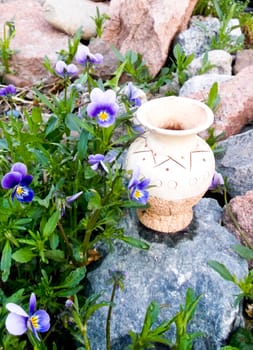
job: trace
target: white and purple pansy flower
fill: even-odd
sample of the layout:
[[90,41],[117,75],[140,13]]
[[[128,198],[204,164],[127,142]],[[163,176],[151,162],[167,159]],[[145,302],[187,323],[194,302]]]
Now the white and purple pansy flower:
[[96,118],[99,125],[100,126],[105,128],[113,125],[117,113],[119,108],[116,98],[116,93],[110,89],[104,92],[98,88],[95,88],[91,91],[90,96],[91,101],[87,107],[87,114],[91,117]]
[[34,196],[34,192],[33,191],[29,186],[33,179],[33,176],[27,174],[27,166],[21,162],[17,162],[12,166],[11,171],[4,175],[1,181],[1,185],[3,189],[13,189],[12,198],[13,201],[14,197],[20,202],[25,202],[27,203],[32,201]]
[[86,65],[87,63],[96,64],[101,64],[103,61],[103,55],[99,53],[93,54],[92,54],[87,46],[83,45],[79,45],[75,56],[75,60],[81,65]]
[[89,155],[88,158],[88,162],[91,166],[91,168],[95,171],[100,170],[98,169],[105,171],[107,173],[108,173],[108,169],[104,162],[105,158],[105,156],[101,154],[96,154],[94,155]]
[[126,91],[127,97],[129,101],[132,106],[139,107],[142,103],[141,99],[141,95],[142,91],[135,86],[134,86],[132,82],[129,82],[127,85]]
[[64,61],[60,60],[56,62],[55,70],[56,74],[63,78],[67,77],[71,77],[77,75],[78,71],[78,69],[75,64],[72,63],[68,65],[64,62]]
[[212,181],[208,189],[209,190],[213,190],[217,188],[219,186],[223,186],[224,184],[224,180],[222,176],[219,172],[215,171],[213,176]]
[[138,202],[143,205],[147,204],[149,193],[147,190],[147,186],[148,187],[150,183],[150,179],[145,179],[139,180],[140,174],[140,169],[137,167],[133,172],[130,180],[128,186],[129,193],[130,195],[130,199]]
[[35,337],[40,340],[38,333],[39,332],[43,333],[48,331],[50,327],[50,318],[48,314],[45,310],[36,310],[36,297],[33,292],[30,297],[29,308],[29,314],[20,306],[14,303],[7,303],[6,306],[7,310],[10,312],[6,318],[5,325],[7,330],[10,334],[18,336],[24,334],[28,329],[32,331]]

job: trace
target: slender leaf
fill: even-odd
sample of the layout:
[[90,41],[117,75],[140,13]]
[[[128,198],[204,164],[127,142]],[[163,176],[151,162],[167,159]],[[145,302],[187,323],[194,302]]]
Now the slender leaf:
[[214,261],[210,260],[209,262],[208,260],[208,265],[214,269],[214,270],[220,274],[220,276],[224,278],[225,280],[233,282],[235,281],[235,278],[224,265],[216,261]]

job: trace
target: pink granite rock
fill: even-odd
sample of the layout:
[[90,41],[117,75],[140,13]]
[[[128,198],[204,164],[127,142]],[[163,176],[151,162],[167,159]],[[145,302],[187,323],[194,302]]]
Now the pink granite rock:
[[[240,228],[245,234],[251,245],[253,245],[253,230],[252,232],[253,224],[253,191],[248,191],[245,195],[241,196],[237,196],[232,199],[229,203],[232,213],[238,223]],[[236,228],[227,212],[228,211],[224,211],[223,222],[229,231],[233,233],[242,243],[245,243],[242,238],[240,234]]]
[[148,65],[151,75],[155,76],[163,66],[167,58],[170,45],[176,34],[186,28],[197,0],[182,0],[178,1],[170,0],[112,0],[110,4],[110,20],[107,24],[103,34],[102,39],[115,46],[123,54],[130,50],[141,53],[146,64]]
[[16,30],[16,34],[11,43],[11,48],[18,51],[13,57],[11,63],[11,67],[15,72],[15,76],[8,75],[6,80],[11,83],[13,78],[18,86],[31,85],[45,77],[47,73],[43,66],[43,61],[46,55],[52,62],[55,62],[57,58],[56,52],[67,48],[67,35],[59,32],[50,26],[43,17],[41,5],[35,0],[16,0],[5,3],[0,3],[0,20],[1,26],[0,31],[0,35],[2,38],[3,24],[7,21],[14,20]]
[[[224,134],[223,139],[236,134],[241,131],[244,126],[253,121],[253,65],[245,68],[231,79],[220,83],[218,92],[220,96],[221,101],[215,114],[213,127],[216,135],[223,133]],[[207,98],[209,91],[205,90],[187,96],[198,100],[205,101]]]
[[249,66],[253,65],[253,49],[244,49],[246,50],[241,50],[236,53],[235,63],[233,68],[233,72],[234,74],[238,74],[241,70],[248,66]]

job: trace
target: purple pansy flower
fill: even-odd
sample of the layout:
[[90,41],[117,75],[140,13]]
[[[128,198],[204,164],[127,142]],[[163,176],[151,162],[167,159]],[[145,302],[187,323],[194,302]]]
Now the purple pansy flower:
[[91,103],[88,104],[87,108],[87,112],[89,116],[97,119],[98,124],[102,127],[108,127],[112,125],[115,121],[115,117],[119,108],[116,99],[116,93],[110,89],[104,92],[98,88],[94,88],[90,94]]
[[62,201],[61,202],[61,217],[65,215],[66,209],[67,208],[71,208],[70,204],[72,203],[80,197],[83,193],[83,191],[81,191],[79,192],[74,194],[70,196],[68,196]]
[[78,69],[75,64],[71,64],[67,65],[64,61],[60,60],[56,62],[55,71],[57,74],[58,75],[64,78],[65,77],[71,77],[77,75],[78,71]]
[[140,89],[139,89],[132,84],[132,82],[129,82],[127,86],[126,92],[128,100],[129,100],[130,104],[136,107],[138,107],[142,104],[140,96]]
[[213,176],[211,184],[208,189],[209,190],[213,190],[217,188],[219,186],[223,186],[224,184],[224,180],[221,174],[216,171],[215,171]]
[[149,192],[146,190],[150,183],[150,179],[147,179],[139,180],[140,173],[140,169],[138,167],[133,171],[132,176],[130,180],[128,185],[128,189],[130,194],[130,199],[138,202],[145,205],[147,203],[149,195]]
[[90,62],[90,63],[95,64],[101,64],[103,61],[103,57],[101,53],[92,54],[87,46],[83,45],[79,45],[76,53],[75,58],[78,64],[85,65]]
[[1,186],[5,189],[9,189],[13,188],[14,189],[12,195],[12,200],[13,200],[15,196],[17,200],[21,202],[31,202],[34,196],[34,193],[32,189],[28,187],[32,181],[33,180],[33,176],[27,174],[27,169],[26,165],[20,162],[17,162],[12,166],[11,171],[4,175],[1,181]]
[[12,84],[10,84],[5,87],[0,89],[0,96],[3,96],[4,97],[16,94],[16,89],[14,85]]
[[7,303],[6,306],[7,310],[10,311],[6,319],[5,324],[8,332],[13,335],[21,335],[25,333],[29,328],[38,340],[40,340],[37,331],[42,333],[48,331],[50,327],[50,318],[48,314],[45,310],[36,310],[36,297],[33,292],[30,297],[29,308],[29,316],[23,308],[18,305],[14,303]]
[[108,169],[105,164],[104,162],[105,158],[105,156],[101,154],[97,154],[93,155],[89,155],[88,159],[88,163],[90,164],[92,169],[95,171],[99,169],[103,170],[108,173]]

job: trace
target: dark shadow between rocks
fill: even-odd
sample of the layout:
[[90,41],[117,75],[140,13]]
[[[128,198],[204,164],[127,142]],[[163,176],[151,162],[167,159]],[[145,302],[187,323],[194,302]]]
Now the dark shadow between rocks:
[[169,247],[175,247],[180,241],[187,240],[194,240],[192,239],[196,236],[197,228],[197,223],[195,219],[193,218],[192,222],[184,229],[178,232],[174,233],[166,233],[152,230],[139,223],[139,233],[140,237],[151,243],[161,243],[165,244]]

